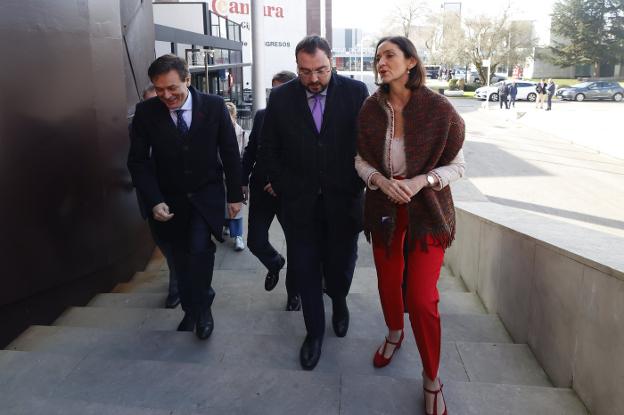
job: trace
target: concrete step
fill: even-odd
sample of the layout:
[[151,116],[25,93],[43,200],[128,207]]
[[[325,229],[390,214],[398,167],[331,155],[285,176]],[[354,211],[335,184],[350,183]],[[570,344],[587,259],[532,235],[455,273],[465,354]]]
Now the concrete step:
[[[123,330],[160,330],[171,331],[175,330],[183,315],[179,307],[173,310],[161,309],[86,307],[71,307],[53,323],[60,326],[89,327]],[[225,311],[215,308],[213,314],[215,321],[215,334],[224,333],[240,333],[265,335],[304,336],[305,328],[301,312],[271,311],[254,312],[244,311]],[[508,343],[512,340],[496,315],[479,314],[442,314],[442,329],[443,341],[454,341]],[[351,313],[349,337],[377,339],[380,333],[385,333],[387,329],[381,312]],[[326,335],[333,335],[330,315],[326,314]],[[410,327],[409,319],[406,313],[404,327]]]
[[[218,291],[220,288],[239,287],[248,291],[259,293],[264,291],[263,287],[266,270],[258,268],[254,270],[214,270],[212,286]],[[118,284],[111,292],[118,293],[140,292],[151,293],[166,293],[168,289],[168,271],[137,273],[134,279],[126,283]],[[378,293],[376,272],[374,268],[361,268],[356,270],[351,287],[350,293],[368,293],[373,294]],[[468,292],[461,279],[455,277],[445,271],[440,277],[438,283],[438,291],[443,292],[449,291],[456,292]],[[284,280],[286,272],[284,269],[280,274],[280,281],[275,290],[285,292]]]
[[[112,402],[121,407],[152,409],[157,413],[168,410],[175,414],[225,413],[230,414],[286,414],[299,413],[303,407],[306,414],[376,414],[423,413],[422,385],[418,380],[367,375],[328,373],[313,371],[233,367],[226,361],[208,366],[194,363],[70,357],[39,353],[2,351],[0,355],[0,393],[4,398],[2,403],[16,413],[35,398],[83,402],[107,405]],[[567,389],[518,385],[501,385],[478,382],[449,381],[445,381],[445,395],[450,413],[463,415],[548,414],[587,415],[586,410],[573,392]]]
[[32,396],[27,399],[12,400],[9,406],[2,406],[2,415],[170,415],[174,413],[171,410],[123,406],[86,401],[74,399],[61,399],[49,397],[47,398]]
[[[238,288],[233,290],[228,288],[218,290],[213,305],[214,309],[227,310],[274,311],[284,310],[287,298],[286,293],[282,290],[270,293]],[[133,293],[109,293],[96,295],[88,305],[93,307],[130,308],[164,308],[166,293],[147,293],[141,292]],[[439,310],[443,313],[470,313],[485,314],[486,310],[477,295],[473,293],[453,292],[440,292]],[[378,310],[381,314],[381,306],[378,294],[360,293],[352,293],[347,297],[351,313],[357,313]],[[331,301],[326,301],[326,311],[331,313]]]
[[[304,336],[246,335],[243,342],[237,333],[226,333],[215,335],[207,342],[198,341],[191,333],[156,331],[120,331],[90,328],[55,326],[32,326],[6,348],[10,350],[42,352],[71,356],[141,360],[173,361],[211,365],[222,362],[234,367],[258,367],[295,370],[300,370],[297,354]],[[440,375],[447,380],[542,386],[552,385],[526,345],[494,343],[443,342]],[[403,346],[396,354],[392,363],[385,368],[375,369],[372,365],[372,356],[383,340],[383,332],[376,339],[338,338],[328,335],[324,341],[322,358],[315,370],[322,372],[390,376],[397,378],[419,379],[422,372],[421,360],[410,329],[406,334]]]

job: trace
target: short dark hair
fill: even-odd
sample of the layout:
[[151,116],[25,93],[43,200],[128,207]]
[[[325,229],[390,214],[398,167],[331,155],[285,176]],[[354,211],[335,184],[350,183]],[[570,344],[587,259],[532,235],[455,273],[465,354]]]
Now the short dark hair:
[[411,90],[414,90],[425,84],[426,78],[426,72],[423,64],[417,53],[417,51],[414,45],[407,37],[401,36],[388,36],[380,39],[377,44],[375,50],[373,70],[375,77],[375,83],[381,86],[382,91],[389,92],[389,85],[386,84],[382,85],[378,82],[377,63],[377,51],[380,45],[385,42],[390,42],[396,45],[403,53],[405,58],[416,58],[416,65],[409,71],[409,75],[405,87]]
[[332,56],[331,48],[327,40],[317,35],[311,35],[304,38],[297,44],[295,52],[295,56],[297,57],[300,51],[310,54],[315,54],[317,49],[322,50],[330,60]]
[[296,78],[297,76],[296,74],[290,71],[285,70],[277,73],[273,76],[272,81],[273,82],[278,82],[281,84],[285,83],[291,80]]
[[157,76],[168,73],[172,70],[175,70],[178,74],[182,82],[190,75],[187,62],[183,59],[173,54],[167,54],[161,56],[154,61],[153,61],[148,70],[148,76],[152,81]]

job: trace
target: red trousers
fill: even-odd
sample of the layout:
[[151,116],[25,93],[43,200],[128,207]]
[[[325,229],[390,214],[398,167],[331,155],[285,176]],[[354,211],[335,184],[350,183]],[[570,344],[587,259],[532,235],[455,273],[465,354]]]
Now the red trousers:
[[[430,379],[435,379],[439,370],[441,342],[441,328],[438,307],[439,298],[437,283],[444,256],[444,249],[429,236],[428,241],[428,252],[423,252],[418,241],[409,253],[408,262],[406,301],[411,324],[426,375]],[[373,250],[378,279],[378,285],[385,322],[390,330],[402,330],[404,325],[404,308],[402,287],[405,263],[404,252],[404,244],[408,221],[407,208],[401,205],[397,211],[397,222],[389,253],[380,235],[372,234]]]

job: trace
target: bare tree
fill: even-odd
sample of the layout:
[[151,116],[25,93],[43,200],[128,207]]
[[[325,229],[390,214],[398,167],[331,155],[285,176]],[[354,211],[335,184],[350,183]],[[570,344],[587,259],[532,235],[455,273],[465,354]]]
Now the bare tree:
[[492,74],[496,72],[496,68],[502,64],[506,64],[508,68],[514,65],[523,64],[525,60],[532,52],[537,43],[537,39],[534,34],[532,21],[511,21],[509,17],[510,7],[507,7],[500,16],[494,18],[482,15],[472,18],[466,19],[465,23],[466,33],[472,63],[476,66],[481,80],[487,79],[487,68],[482,65],[483,60],[489,59],[490,63],[490,70]]
[[392,21],[394,24],[399,26],[402,33],[405,37],[409,38],[412,33],[412,29],[418,22],[422,22],[427,15],[431,14],[426,0],[404,0],[403,2],[397,5],[391,16]]

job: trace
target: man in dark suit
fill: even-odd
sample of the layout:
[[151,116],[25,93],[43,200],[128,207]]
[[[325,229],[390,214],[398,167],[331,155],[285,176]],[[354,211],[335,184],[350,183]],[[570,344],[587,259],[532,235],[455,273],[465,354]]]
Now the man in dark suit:
[[179,331],[195,331],[200,340],[208,338],[214,327],[211,306],[215,294],[211,286],[215,247],[210,236],[223,241],[221,232],[224,220],[223,205],[226,193],[223,183],[223,171],[226,176],[228,211],[230,217],[234,217],[240,210],[242,201],[240,155],[232,124],[223,100],[217,96],[203,94],[190,86],[190,75],[185,61],[174,55],[163,55],[150,65],[148,74],[158,96],[137,105],[131,129],[131,144],[128,159],[128,166],[134,183],[152,214],[153,224],[159,236],[171,244],[178,279],[182,307],[185,315],[178,327]]
[[294,272],[301,297],[307,335],[300,350],[300,361],[303,368],[309,370],[315,367],[320,357],[325,327],[322,280],[325,280],[327,294],[331,297],[333,306],[332,325],[337,336],[342,337],[346,335],[349,323],[349,313],[346,301],[357,258],[357,239],[362,226],[361,199],[364,185],[354,169],[354,157],[356,153],[356,119],[361,106],[369,94],[364,83],[332,73],[331,67],[331,50],[326,40],[317,36],[308,36],[296,46],[296,58],[299,76],[297,81],[290,82],[272,90],[265,115],[260,152],[261,162],[265,163],[272,188],[280,199],[282,219],[284,223],[288,249],[289,268]]
[[[245,149],[242,162],[243,174],[243,191],[247,192],[248,183],[250,192],[248,224],[248,246],[253,254],[257,257],[268,270],[265,279],[265,289],[269,291],[273,290],[279,281],[279,273],[286,263],[285,259],[275,249],[269,241],[269,229],[273,219],[277,216],[280,223],[279,202],[268,180],[266,169],[257,160],[257,153],[264,118],[265,110],[258,110],[254,118],[253,127],[249,137],[249,141]],[[286,282],[287,298],[286,311],[297,311],[301,309],[301,304],[292,270],[288,267],[286,275]],[[274,88],[296,78],[296,74],[289,71],[282,71],[273,76],[272,87]]]

